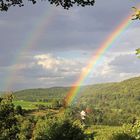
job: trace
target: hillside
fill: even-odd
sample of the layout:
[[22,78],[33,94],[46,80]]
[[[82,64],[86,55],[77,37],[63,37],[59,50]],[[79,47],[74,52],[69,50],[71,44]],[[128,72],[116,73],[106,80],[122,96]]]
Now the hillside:
[[[134,78],[133,78],[116,83],[108,83],[92,85],[88,86],[84,86],[84,89],[83,87],[80,94],[79,92],[79,96],[86,97],[97,96],[101,97],[102,96],[106,96],[109,98],[110,94],[114,99],[114,96],[124,97],[122,96],[130,96],[131,98],[135,98],[138,102],[140,99],[140,77],[136,77]],[[64,98],[70,89],[70,87],[54,87],[52,88],[48,88],[44,89],[38,88],[40,89],[30,89],[18,91],[14,92],[15,99],[19,100],[34,101],[35,101],[51,99],[57,98],[55,99],[60,99]]]
[[52,87],[54,88],[50,88],[42,89],[41,88],[35,89],[29,89],[25,90],[17,91],[13,93],[15,97],[16,100],[20,100],[31,101],[39,101],[53,99],[53,98],[58,99],[62,99],[66,94],[69,90],[71,88],[57,87]]

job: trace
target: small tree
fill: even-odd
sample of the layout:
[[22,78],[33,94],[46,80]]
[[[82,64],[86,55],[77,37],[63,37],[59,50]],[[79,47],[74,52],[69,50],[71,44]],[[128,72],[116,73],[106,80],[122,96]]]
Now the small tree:
[[52,102],[52,108],[55,108],[53,109],[58,108],[60,107],[60,104],[58,100],[56,99],[55,98]]
[[15,110],[18,115],[23,115],[23,111],[21,106],[19,105],[15,107],[17,108]]

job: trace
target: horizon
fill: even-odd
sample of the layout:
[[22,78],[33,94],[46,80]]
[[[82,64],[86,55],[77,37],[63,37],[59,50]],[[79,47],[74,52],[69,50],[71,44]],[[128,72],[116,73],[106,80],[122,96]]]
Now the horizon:
[[[78,87],[76,86],[55,86],[51,87],[41,87],[31,88],[33,87],[29,88],[15,90],[1,91],[0,92],[15,92],[25,90],[39,89],[45,89],[58,88],[67,88]],[[86,85],[81,85],[80,87],[92,86],[106,84],[118,83],[128,80],[135,78],[139,78],[140,76],[140,75],[135,77],[130,77],[126,79],[124,79],[120,81],[104,82],[102,83],[103,82],[99,83],[95,83]]]

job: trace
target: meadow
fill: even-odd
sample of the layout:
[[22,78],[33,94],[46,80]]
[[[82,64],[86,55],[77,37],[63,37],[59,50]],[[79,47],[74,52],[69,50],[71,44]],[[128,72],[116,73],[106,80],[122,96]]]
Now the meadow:
[[33,102],[21,100],[15,100],[17,101],[13,101],[13,102],[15,106],[15,107],[20,105],[23,109],[29,110],[30,108],[30,110],[33,109],[38,109],[38,107],[36,106],[40,105],[47,106],[51,105],[51,103],[45,102]]

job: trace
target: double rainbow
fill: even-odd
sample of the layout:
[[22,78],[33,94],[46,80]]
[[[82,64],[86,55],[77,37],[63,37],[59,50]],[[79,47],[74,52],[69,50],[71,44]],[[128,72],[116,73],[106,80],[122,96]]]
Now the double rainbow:
[[[90,60],[85,69],[80,75],[80,76],[77,81],[72,85],[74,85],[67,94],[65,98],[65,101],[67,106],[71,104],[73,104],[72,103],[76,97],[80,92],[81,87],[85,80],[98,63],[101,61],[105,53],[112,47],[113,47],[113,44],[116,40],[126,29],[131,23],[132,14],[131,14],[126,18],[125,18],[105,40],[99,47],[96,52],[97,53],[94,53],[90,59]],[[52,10],[47,10],[47,13],[45,10],[45,14],[40,18],[40,20],[33,29],[25,40],[19,51],[18,55],[15,58],[15,64],[19,64],[22,62],[23,56],[22,58],[22,53],[24,53],[30,51],[33,47],[37,46],[38,40],[40,39],[43,32],[47,25],[49,25],[53,18],[51,17],[54,17],[54,10],[52,13]],[[12,70],[11,71],[7,77],[6,83],[5,85],[6,87],[4,88],[8,90],[12,88],[19,71],[18,70],[18,65],[15,65],[15,68]]]

